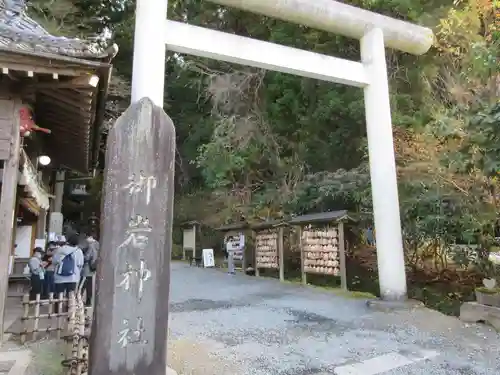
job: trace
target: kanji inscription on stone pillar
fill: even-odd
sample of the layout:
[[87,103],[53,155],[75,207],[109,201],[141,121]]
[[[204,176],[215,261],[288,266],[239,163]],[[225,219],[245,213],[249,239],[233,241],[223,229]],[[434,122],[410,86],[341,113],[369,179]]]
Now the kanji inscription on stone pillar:
[[108,134],[103,204],[101,224],[101,250],[97,273],[97,290],[90,348],[89,375],[109,375],[166,374],[167,369],[166,356],[171,247],[175,152],[175,131],[173,123],[163,110],[146,97],[130,106],[116,122]]

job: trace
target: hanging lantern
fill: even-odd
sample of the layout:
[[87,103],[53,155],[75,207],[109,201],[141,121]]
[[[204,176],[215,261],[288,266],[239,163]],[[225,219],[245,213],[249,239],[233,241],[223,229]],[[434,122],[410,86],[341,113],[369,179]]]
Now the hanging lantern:
[[92,226],[96,226],[98,224],[99,220],[99,219],[95,214],[95,212],[92,212],[92,214],[89,218],[88,221],[89,219],[89,224]]

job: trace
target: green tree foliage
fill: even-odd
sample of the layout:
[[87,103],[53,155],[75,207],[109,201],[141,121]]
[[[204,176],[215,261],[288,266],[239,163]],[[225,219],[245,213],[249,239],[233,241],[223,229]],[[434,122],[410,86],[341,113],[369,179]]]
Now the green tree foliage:
[[[176,205],[177,220],[195,219],[213,223],[235,220],[285,216],[290,214],[345,208],[355,212],[371,214],[371,203],[362,91],[354,88],[188,56],[168,54],[165,108],[176,124],[178,141]],[[500,77],[500,32],[492,0],[369,0],[350,0],[351,4],[401,19],[419,23],[433,28],[436,36],[435,46],[426,55],[417,57],[387,50],[403,230],[408,261],[424,263],[430,252],[442,256],[453,252],[453,244],[475,242],[484,250],[491,248],[492,226],[498,210],[499,117],[498,104]],[[250,37],[359,61],[359,43],[346,38],[232,9],[224,9],[200,0],[169,0],[169,18]],[[130,81],[133,40],[133,2],[124,0],[64,0],[73,7],[66,17],[76,17],[79,33],[97,33],[110,29],[121,50],[114,63],[120,76]]]

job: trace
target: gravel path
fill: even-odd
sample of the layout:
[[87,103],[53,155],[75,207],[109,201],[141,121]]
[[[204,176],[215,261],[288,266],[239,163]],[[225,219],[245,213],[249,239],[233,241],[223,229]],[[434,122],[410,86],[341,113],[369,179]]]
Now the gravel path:
[[177,262],[172,265],[171,309],[169,365],[181,375],[320,375],[328,374],[347,375],[496,375],[500,373],[500,335],[486,326],[462,324],[459,320],[422,308],[412,311],[388,313],[375,312],[367,308],[364,300],[344,298],[324,290],[271,280],[240,275],[230,276],[218,270],[193,268]]

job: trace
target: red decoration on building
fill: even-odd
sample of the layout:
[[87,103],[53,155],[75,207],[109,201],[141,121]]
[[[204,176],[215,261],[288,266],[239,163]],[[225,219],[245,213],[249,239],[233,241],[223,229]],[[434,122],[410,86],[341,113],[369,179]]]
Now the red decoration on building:
[[42,128],[38,126],[34,123],[32,115],[30,109],[27,107],[23,107],[19,110],[20,122],[20,132],[22,137],[28,137],[32,131],[40,131],[47,134],[51,133],[51,129]]

